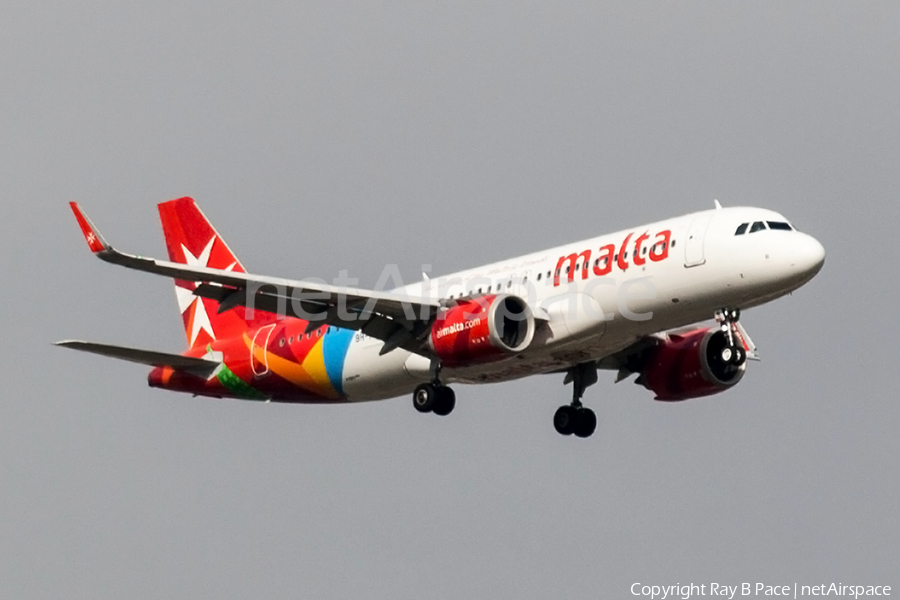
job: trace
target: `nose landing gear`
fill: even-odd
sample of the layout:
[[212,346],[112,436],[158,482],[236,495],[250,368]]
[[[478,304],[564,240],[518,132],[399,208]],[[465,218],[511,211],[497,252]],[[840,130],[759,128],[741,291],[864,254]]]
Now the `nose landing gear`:
[[561,406],[556,412],[553,420],[556,431],[563,435],[574,435],[581,438],[590,437],[596,429],[597,419],[594,411],[583,406],[581,400],[587,387],[598,381],[596,366],[593,362],[574,366],[567,373],[565,383],[573,382],[573,399],[570,405]]
[[723,362],[731,364],[737,367],[743,366],[747,359],[747,353],[744,347],[737,325],[740,318],[740,309],[729,309],[725,308],[716,312],[715,319],[719,324],[721,331],[725,334],[727,341],[727,345],[721,350],[721,358]]

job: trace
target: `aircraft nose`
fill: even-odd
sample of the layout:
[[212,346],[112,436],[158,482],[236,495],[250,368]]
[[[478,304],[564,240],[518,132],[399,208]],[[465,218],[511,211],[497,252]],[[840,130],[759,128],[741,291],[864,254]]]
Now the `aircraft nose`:
[[821,269],[825,260],[826,252],[822,244],[813,237],[807,234],[800,234],[801,236],[794,245],[792,256],[792,266],[798,268],[803,272],[811,276],[817,274]]

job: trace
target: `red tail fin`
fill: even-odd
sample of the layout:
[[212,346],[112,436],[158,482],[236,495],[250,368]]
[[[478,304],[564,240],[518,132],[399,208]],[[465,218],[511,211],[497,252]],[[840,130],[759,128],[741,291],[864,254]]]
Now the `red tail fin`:
[[[192,198],[186,197],[162,203],[158,206],[169,257],[172,262],[239,272],[246,272],[240,262],[203,214]],[[194,296],[192,292],[196,287],[196,282],[175,280],[178,303],[183,317],[188,343],[191,348],[203,346],[218,338],[238,335],[252,325],[245,319],[243,307],[239,307],[217,314],[218,305],[215,301]]]

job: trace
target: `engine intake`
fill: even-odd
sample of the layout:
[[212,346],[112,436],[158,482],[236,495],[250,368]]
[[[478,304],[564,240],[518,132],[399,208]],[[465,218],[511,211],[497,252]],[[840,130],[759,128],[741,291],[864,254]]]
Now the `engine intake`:
[[535,326],[533,314],[525,301],[515,295],[501,294],[484,296],[460,303],[438,315],[432,327],[430,343],[432,349],[445,366],[459,366],[491,362],[504,359],[527,348],[533,339]]
[[722,392],[738,383],[746,371],[746,363],[739,366],[726,362],[722,358],[722,351],[727,345],[726,334],[719,329],[704,328],[681,334],[672,334],[653,350],[641,373],[639,382],[655,393],[657,400],[676,401],[707,396]]

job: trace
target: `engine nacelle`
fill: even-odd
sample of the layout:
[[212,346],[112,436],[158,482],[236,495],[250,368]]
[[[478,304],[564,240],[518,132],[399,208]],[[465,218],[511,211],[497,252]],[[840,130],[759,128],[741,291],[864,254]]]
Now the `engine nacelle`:
[[484,296],[460,303],[439,314],[432,327],[429,345],[444,365],[452,367],[491,362],[504,359],[527,348],[534,337],[535,323],[532,311],[524,300],[514,295],[500,294]]
[[746,369],[746,363],[736,366],[722,360],[721,353],[727,344],[725,333],[715,328],[704,328],[682,334],[672,334],[652,351],[641,373],[640,382],[647,388],[656,393],[656,400],[677,401],[706,396],[722,392],[738,383],[742,378]]

